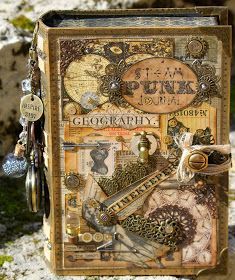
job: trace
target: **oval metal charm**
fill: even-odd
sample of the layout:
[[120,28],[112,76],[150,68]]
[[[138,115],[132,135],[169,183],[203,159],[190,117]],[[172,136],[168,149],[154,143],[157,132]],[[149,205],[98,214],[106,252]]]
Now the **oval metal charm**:
[[39,211],[41,203],[41,187],[39,171],[37,170],[36,169],[34,165],[30,165],[26,176],[25,186],[26,190],[26,196],[29,209],[30,212],[34,212],[35,213]]
[[43,113],[43,105],[42,101],[38,96],[30,94],[29,94],[22,97],[20,105],[20,109],[22,116],[26,118],[27,120],[31,122],[36,121],[41,118],[41,117]]
[[124,85],[122,88],[122,96],[132,106],[145,112],[152,113],[157,113],[161,114],[174,112],[185,108],[190,105],[196,96],[198,80],[195,72],[186,64],[179,60],[171,58],[164,58],[155,57],[151,58],[148,58],[138,62],[131,66],[124,74],[122,78]]

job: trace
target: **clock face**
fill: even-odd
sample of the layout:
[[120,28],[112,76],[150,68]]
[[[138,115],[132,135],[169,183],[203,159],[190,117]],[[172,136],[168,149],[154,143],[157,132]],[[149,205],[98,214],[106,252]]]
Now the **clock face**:
[[81,97],[80,102],[81,106],[86,109],[90,109],[89,110],[96,108],[100,103],[100,99],[98,95],[96,93],[92,92],[85,92]]
[[[101,56],[93,54],[88,54],[79,59],[75,60],[69,64],[65,74],[64,81],[64,86],[67,93],[71,98],[82,106],[87,109],[93,108],[95,103],[97,107],[97,105],[102,104],[107,101],[107,97],[100,94],[99,89],[99,78],[105,74],[105,67],[110,63],[108,60]],[[88,93],[92,93],[92,98],[83,98],[86,97]]]

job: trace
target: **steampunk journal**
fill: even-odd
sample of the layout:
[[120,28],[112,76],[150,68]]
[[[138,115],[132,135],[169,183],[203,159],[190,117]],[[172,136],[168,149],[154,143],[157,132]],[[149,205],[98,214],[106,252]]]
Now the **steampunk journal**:
[[46,214],[44,220],[44,230],[47,240],[45,244],[45,257],[54,271],[62,275],[197,275],[201,273],[226,273],[227,245],[227,200],[228,182],[227,171],[230,165],[230,155],[228,138],[229,124],[229,94],[231,47],[231,30],[227,23],[227,8],[201,7],[186,9],[121,10],[76,12],[68,11],[51,11],[40,18],[36,37],[41,94],[44,110],[44,169],[48,190],[44,191]]

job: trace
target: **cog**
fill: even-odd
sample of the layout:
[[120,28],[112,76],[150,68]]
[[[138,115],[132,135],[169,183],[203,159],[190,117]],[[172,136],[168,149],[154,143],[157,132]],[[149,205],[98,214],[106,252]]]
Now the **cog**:
[[189,244],[193,242],[195,234],[196,234],[196,228],[197,224],[196,221],[192,215],[187,208],[183,207],[180,207],[176,205],[163,205],[165,206],[156,209],[152,212],[150,213],[149,218],[150,218],[160,223],[167,220],[169,221],[173,221],[179,225],[183,234],[183,239],[180,245],[180,247],[184,247]]

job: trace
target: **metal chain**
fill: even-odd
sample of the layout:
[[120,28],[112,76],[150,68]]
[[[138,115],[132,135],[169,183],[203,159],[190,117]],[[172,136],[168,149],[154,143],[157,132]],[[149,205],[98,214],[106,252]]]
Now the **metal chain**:
[[37,91],[39,88],[39,79],[40,81],[39,74],[38,62],[37,47],[37,38],[39,26],[39,24],[40,23],[36,22],[34,30],[32,39],[31,46],[29,50],[28,69],[29,67],[28,74],[28,79],[30,79],[31,83],[31,92],[32,96],[33,94],[37,95]]
[[121,222],[121,225],[128,230],[135,233],[144,238],[169,246],[174,250],[176,249],[176,245],[183,241],[183,233],[180,226],[177,222],[173,220],[168,220],[160,221],[145,218],[138,215],[132,215],[127,218]]

